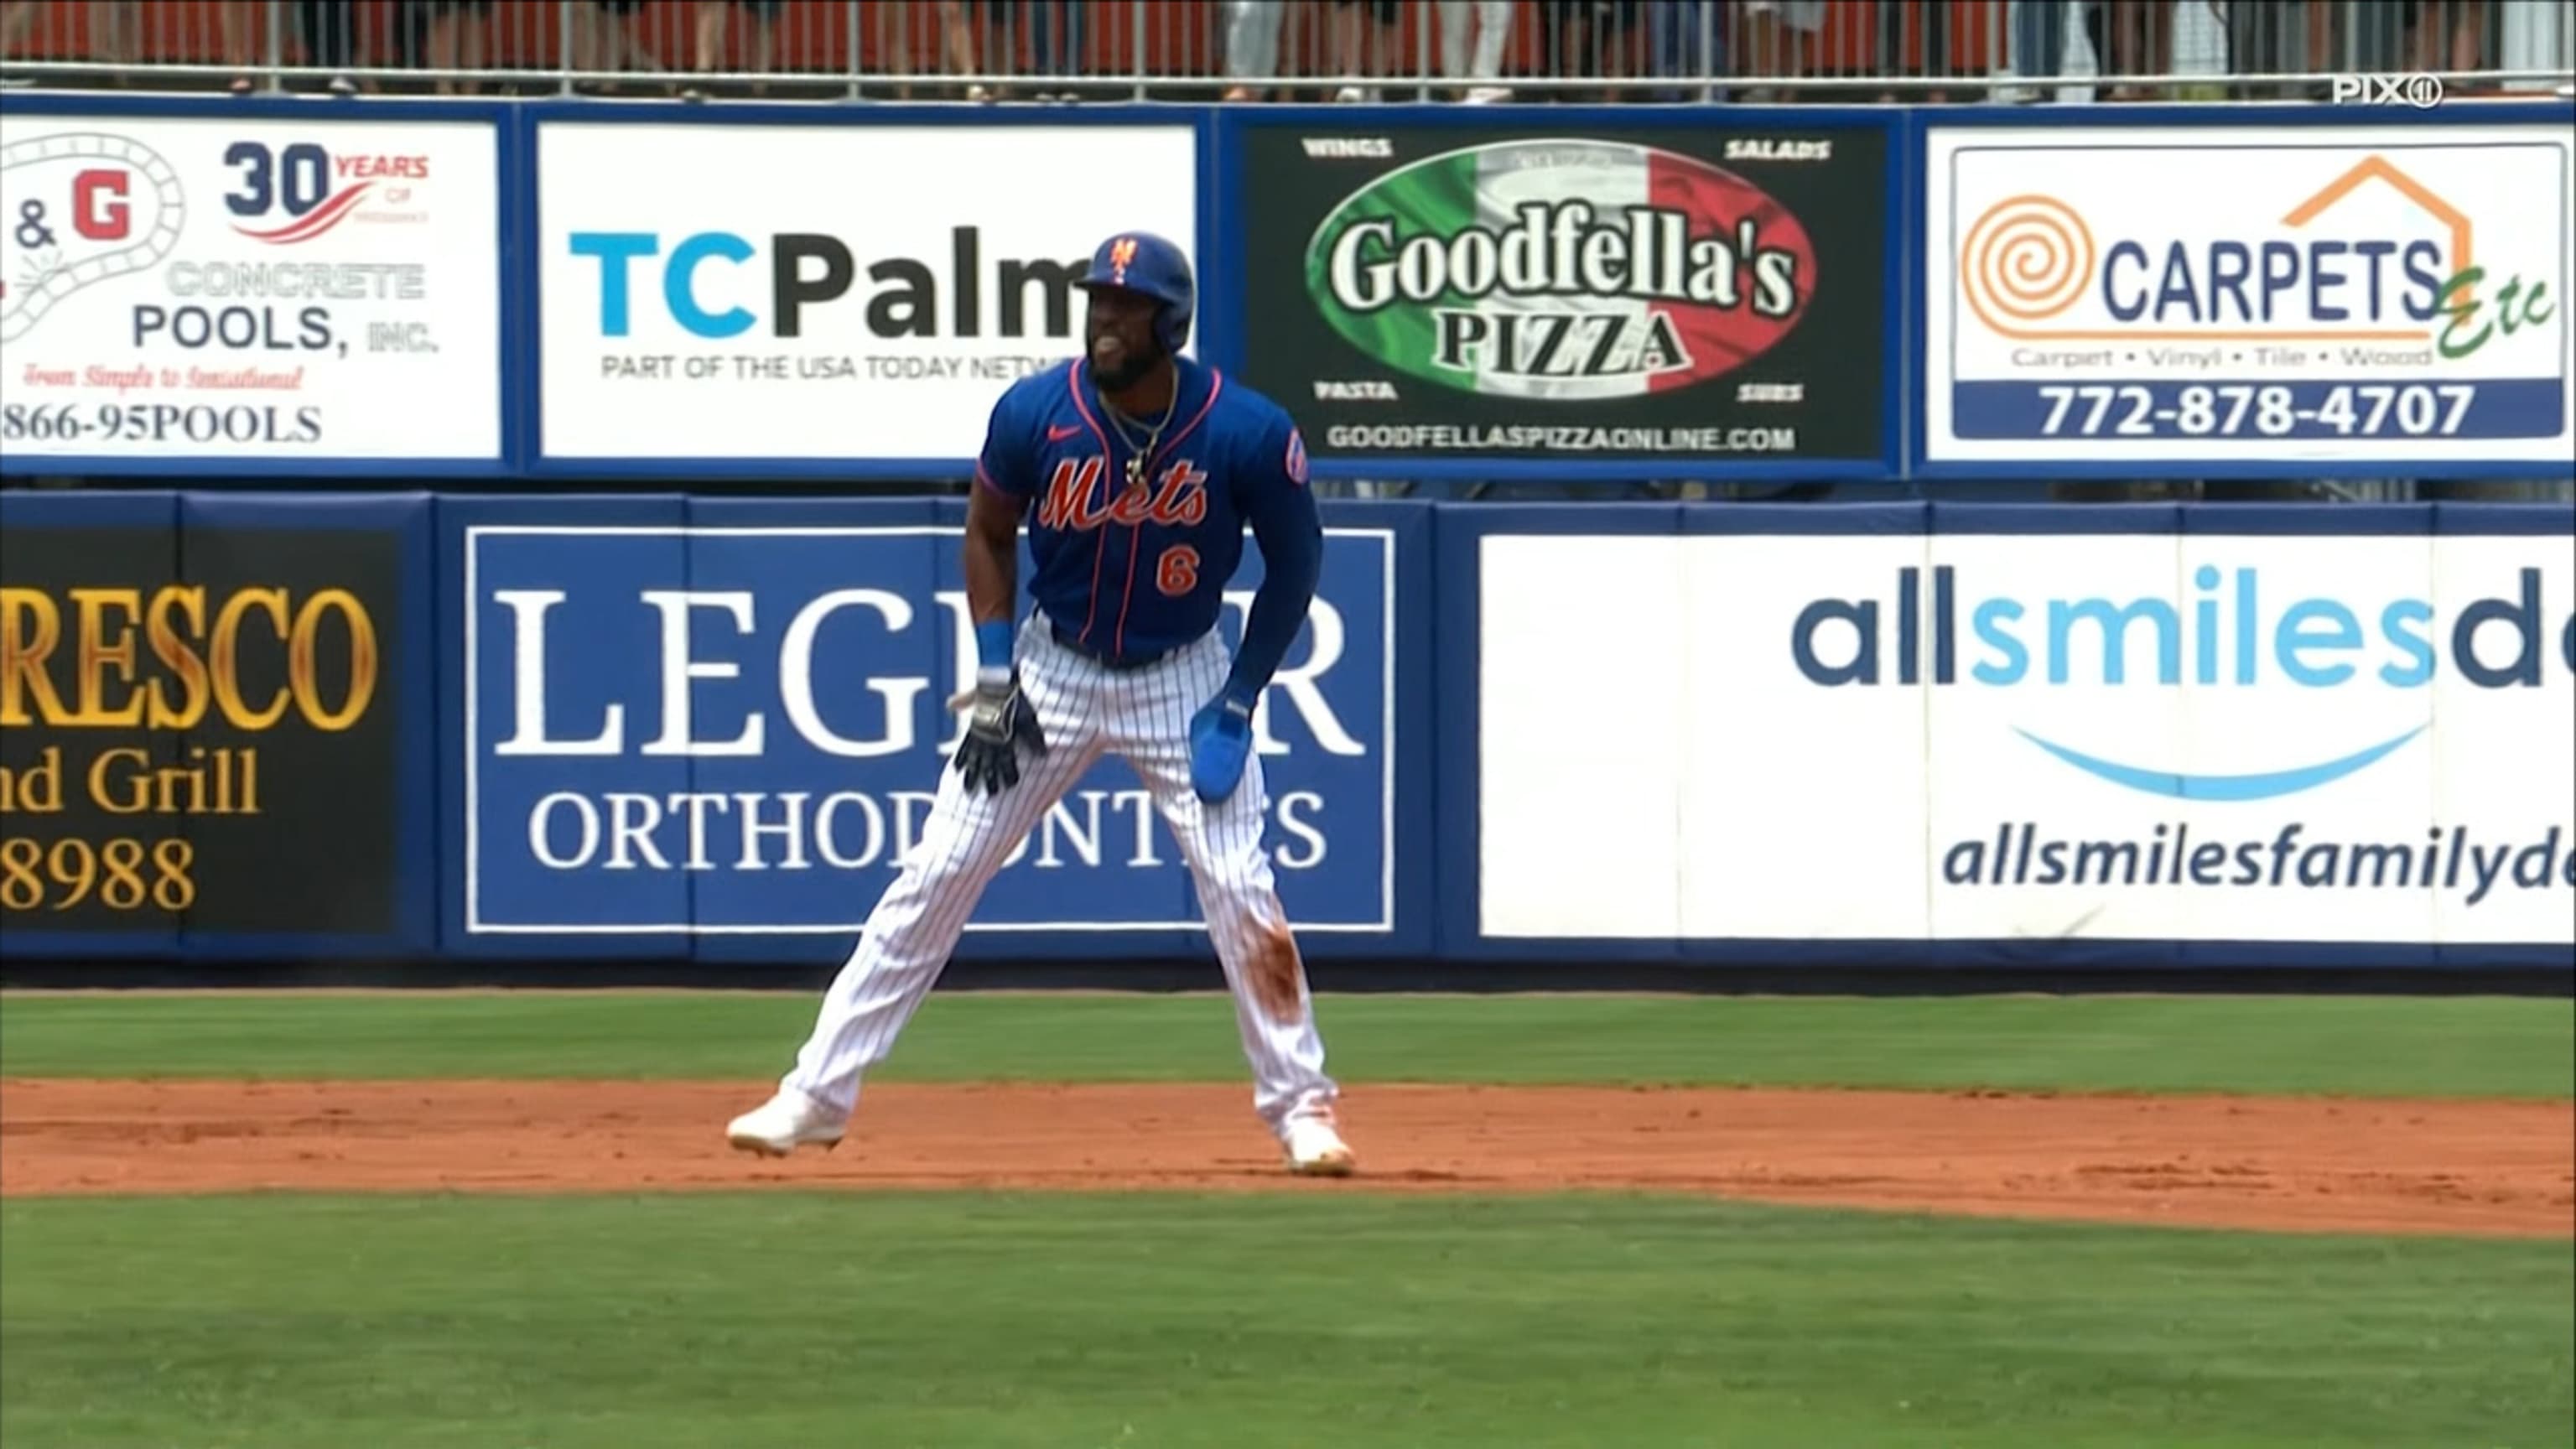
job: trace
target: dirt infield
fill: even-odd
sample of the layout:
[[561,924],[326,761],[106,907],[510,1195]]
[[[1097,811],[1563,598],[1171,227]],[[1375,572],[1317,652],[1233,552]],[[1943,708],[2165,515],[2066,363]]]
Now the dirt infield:
[[2576,1236],[2576,1104],[1722,1090],[1367,1086],[1350,1091],[1345,1120],[1363,1169],[1352,1182],[1310,1184],[1283,1175],[1240,1086],[876,1085],[839,1151],[768,1162],[727,1151],[721,1125],[763,1093],[760,1084],[573,1082],[251,1083],[12,1080],[0,1083],[0,1194],[178,1194],[227,1190],[662,1191],[785,1185],[834,1188],[1199,1189],[1479,1192],[1581,1189],[1693,1191],[1746,1199],[2004,1216],[2288,1229]]

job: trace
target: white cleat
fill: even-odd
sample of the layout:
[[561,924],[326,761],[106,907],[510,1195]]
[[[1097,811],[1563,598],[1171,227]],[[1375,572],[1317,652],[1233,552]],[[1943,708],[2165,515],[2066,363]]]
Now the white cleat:
[[1356,1156],[1328,1120],[1312,1117],[1292,1119],[1287,1125],[1283,1139],[1289,1171],[1297,1175],[1339,1177],[1350,1176],[1356,1169]]
[[802,1145],[817,1145],[829,1150],[839,1145],[846,1122],[821,1104],[792,1089],[782,1089],[764,1105],[734,1119],[727,1128],[727,1140],[733,1148],[766,1156],[785,1157]]

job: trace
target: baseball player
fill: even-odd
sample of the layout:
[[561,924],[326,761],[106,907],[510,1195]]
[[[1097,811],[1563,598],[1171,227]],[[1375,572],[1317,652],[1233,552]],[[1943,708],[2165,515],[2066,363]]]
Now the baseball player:
[[[1299,953],[1278,899],[1263,838],[1265,789],[1250,730],[1255,706],[1309,612],[1323,544],[1301,436],[1283,408],[1180,354],[1195,307],[1188,259],[1168,239],[1128,232],[1101,244],[1079,284],[1089,291],[1085,355],[1014,383],[994,406],[970,502],[962,560],[979,661],[975,687],[951,700],[969,719],[918,846],[883,896],[822,1003],[814,1030],[772,1099],[728,1125],[733,1147],[772,1156],[841,1140],[865,1071],[883,1060],[943,969],[971,912],[1003,860],[1105,751],[1133,766],[1182,849],[1230,989],[1260,1117],[1280,1141],[1290,1171],[1338,1177],[1356,1166],[1335,1125],[1336,1084],[1327,1076]],[[1266,570],[1232,658],[1213,629],[1249,524]],[[1019,529],[1027,521],[1035,613],[1014,627]]]

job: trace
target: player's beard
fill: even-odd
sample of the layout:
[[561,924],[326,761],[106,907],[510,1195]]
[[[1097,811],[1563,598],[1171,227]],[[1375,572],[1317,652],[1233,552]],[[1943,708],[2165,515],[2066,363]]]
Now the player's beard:
[[1124,391],[1140,381],[1166,358],[1158,342],[1147,342],[1144,352],[1122,349],[1120,364],[1114,368],[1103,368],[1095,361],[1093,365],[1094,383],[1101,391],[1109,393]]

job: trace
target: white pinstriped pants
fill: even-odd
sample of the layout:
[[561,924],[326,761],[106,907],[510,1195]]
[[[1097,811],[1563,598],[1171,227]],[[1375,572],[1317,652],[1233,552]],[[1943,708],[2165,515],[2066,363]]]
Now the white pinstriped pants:
[[1338,1087],[1323,1071],[1323,1053],[1299,956],[1275,887],[1263,833],[1265,798],[1260,758],[1252,756],[1238,791],[1216,805],[1200,801],[1190,784],[1188,727],[1191,716],[1223,687],[1232,659],[1214,633],[1141,670],[1112,671],[1055,643],[1042,615],[1033,615],[1019,630],[1021,684],[1050,747],[1044,755],[1023,759],[1020,782],[995,797],[968,792],[954,766],[946,766],[922,837],[877,905],[850,956],[825,994],[814,1031],[782,1083],[844,1114],[855,1108],[863,1073],[884,1059],[940,974],[989,882],[1016,846],[1103,753],[1116,752],[1132,764],[1180,846],[1234,1001],[1241,1042],[1253,1075],[1255,1111],[1277,1134],[1293,1116],[1330,1115]]

